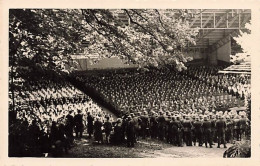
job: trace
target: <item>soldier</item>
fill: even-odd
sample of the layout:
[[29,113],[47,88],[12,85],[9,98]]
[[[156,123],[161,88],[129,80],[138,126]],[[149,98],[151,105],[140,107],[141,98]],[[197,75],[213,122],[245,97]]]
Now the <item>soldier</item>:
[[114,129],[114,133],[111,137],[111,142],[116,145],[121,145],[119,144],[123,143],[122,136],[123,135],[122,130],[122,119],[120,118],[118,118],[115,125]]
[[158,118],[158,136],[159,140],[162,140],[163,142],[165,135],[165,118],[162,111],[160,111],[159,114],[160,114]]
[[135,144],[134,137],[135,133],[134,132],[134,121],[133,121],[131,116],[128,116],[127,121],[126,129],[127,145],[129,147],[134,147],[134,142]]
[[179,147],[182,147],[183,145],[183,126],[181,122],[180,116],[177,115],[176,117],[176,124],[175,123],[172,125],[176,125],[177,126],[177,129],[176,142]]
[[93,133],[93,123],[94,119],[92,115],[91,115],[89,111],[87,114],[87,129],[89,136],[90,139],[91,137],[91,136]]
[[78,114],[77,115],[76,114],[74,118],[75,128],[76,135],[77,139],[79,136],[81,138],[82,137],[83,129],[83,115],[82,115],[80,110],[78,110]]
[[223,141],[224,147],[224,148],[228,148],[226,146],[225,133],[226,127],[226,123],[223,116],[224,115],[220,116],[220,118],[216,123],[216,130],[218,138],[218,144],[217,148],[220,148],[220,145]]
[[70,114],[72,114],[72,110],[70,110],[68,115],[66,117],[66,123],[65,127],[66,135],[67,136],[70,143],[71,145],[73,142],[73,134],[74,120],[73,116]]
[[[192,114],[192,117],[191,122],[193,127],[192,128],[192,139],[194,143],[194,147],[196,143],[195,131],[194,124],[194,123],[196,120],[196,115],[194,114]],[[189,111],[192,112],[192,110]]]
[[136,138],[142,137],[141,136],[142,132],[141,134],[141,122],[142,124],[141,116],[141,112],[137,112],[137,115],[135,119],[133,120],[138,122],[137,123],[135,128],[136,128],[135,134],[136,132]]
[[40,129],[35,119],[31,122],[33,123],[29,126],[28,134],[29,132],[29,141],[30,139],[29,143],[34,151],[35,150],[36,150],[39,143],[39,139],[40,135],[41,134]]
[[184,133],[184,139],[186,143],[187,146],[192,146],[192,131],[191,131],[193,126],[192,126],[189,116],[186,116],[186,118],[183,123]]
[[240,128],[239,126],[240,130],[240,131],[241,139],[240,137],[241,140],[246,138],[246,134],[244,133],[246,133],[247,125],[247,120],[245,116],[245,113],[243,113],[242,112],[241,117],[239,121]]
[[233,122],[228,114],[226,117],[227,129],[225,135],[226,133],[226,142],[228,143],[232,143],[233,141],[233,126],[234,128]]
[[158,115],[154,112],[152,112],[152,115],[150,119],[150,124],[151,134],[151,138],[157,138],[158,134],[157,136],[158,130],[158,123],[157,119]]
[[94,133],[95,141],[97,141],[99,143],[103,143],[103,138],[102,131],[101,127],[102,129],[102,122],[100,121],[100,117],[97,117],[95,122],[94,123]]
[[112,124],[109,119],[109,116],[106,117],[106,122],[104,124],[104,129],[106,137],[106,143],[110,143],[109,139],[111,131],[112,131]]
[[138,119],[137,115],[136,117],[134,113],[130,113],[130,115],[133,121],[134,125],[134,142],[137,143],[137,133],[139,124]]
[[167,143],[168,143],[172,144],[173,142],[171,141],[173,141],[172,137],[173,139],[172,126],[172,119],[171,115],[168,114],[168,116],[166,120],[166,139]]
[[178,126],[179,128],[177,121],[177,116],[173,116],[171,122],[171,128],[172,132],[171,130],[172,136],[171,135],[172,139],[172,144],[177,146],[179,144],[178,139],[179,134],[178,133]]
[[202,130],[202,124],[203,124],[200,120],[199,122],[199,117],[196,117],[195,120],[194,125],[193,123],[194,129],[195,139],[194,146],[196,146],[196,142],[199,142],[199,146],[202,146],[203,142],[202,141],[202,133],[203,135]]
[[142,116],[141,117],[141,128],[142,138],[145,139],[146,137],[147,135],[148,137],[149,125],[149,119],[147,111],[144,111],[144,115]]
[[203,130],[204,134],[203,132],[205,140],[205,145],[207,149],[207,144],[209,143],[211,149],[212,147],[212,139],[211,134],[212,130],[212,126],[210,121],[208,121],[208,117],[206,116],[204,116],[204,121],[202,125]]
[[212,129],[212,135],[213,141],[214,143],[213,144],[216,142],[217,142],[216,126],[216,122],[219,118],[219,114],[217,112],[215,117],[215,119],[214,117],[211,121]]
[[238,142],[240,139],[240,122],[238,114],[237,116],[236,114],[233,121],[234,125],[234,137]]

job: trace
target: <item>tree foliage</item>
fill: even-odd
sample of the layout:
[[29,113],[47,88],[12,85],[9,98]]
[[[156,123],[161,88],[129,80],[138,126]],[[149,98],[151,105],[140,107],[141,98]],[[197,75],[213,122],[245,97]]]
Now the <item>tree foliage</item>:
[[[195,44],[195,40],[198,30],[189,28],[188,20],[196,14],[197,10],[168,10],[146,9],[122,9],[118,10],[106,9],[10,9],[9,16],[9,48],[10,66],[14,66],[13,70],[16,71],[17,67],[21,70],[33,70],[37,68],[41,70],[48,70],[58,72],[69,72],[74,69],[66,67],[71,60],[70,55],[74,53],[82,47],[82,42],[86,42],[85,49],[85,54],[90,55],[97,55],[93,62],[97,62],[101,59],[113,56],[117,56],[130,62],[136,63],[141,67],[153,66],[158,67],[168,64],[174,65],[179,70],[185,68],[184,63],[188,60],[184,56],[182,52],[189,44]],[[125,24],[125,19],[129,20],[130,24]],[[123,19],[119,17],[121,13],[124,17]]]

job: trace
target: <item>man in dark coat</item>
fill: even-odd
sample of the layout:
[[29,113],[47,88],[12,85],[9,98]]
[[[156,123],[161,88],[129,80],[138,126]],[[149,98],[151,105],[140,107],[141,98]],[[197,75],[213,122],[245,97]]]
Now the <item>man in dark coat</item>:
[[144,115],[141,116],[141,128],[142,138],[145,139],[148,134],[149,120],[148,114],[145,110],[144,112]]
[[183,126],[181,120],[180,115],[177,115],[176,118],[177,134],[177,137],[176,135],[177,141],[177,145],[180,147],[184,146],[183,145]]
[[52,121],[52,123],[50,135],[51,144],[53,144],[57,141],[58,137],[58,129],[56,121]]
[[231,117],[229,116],[226,117],[227,129],[225,133],[226,139],[227,144],[228,143],[233,143],[233,129],[234,127],[233,120],[229,118]]
[[91,136],[93,133],[93,123],[94,119],[92,115],[91,115],[89,111],[87,114],[88,115],[87,118],[87,131],[89,135],[89,138],[91,138]]
[[79,114],[75,115],[74,119],[75,129],[77,139],[79,136],[81,138],[82,137],[83,129],[83,115],[82,115],[80,110],[78,110],[78,113]]
[[194,129],[195,139],[194,146],[196,146],[196,142],[199,142],[199,146],[202,146],[203,142],[202,141],[202,124],[203,124],[199,119],[199,117],[196,117],[195,120],[194,124],[192,125],[194,125]]
[[209,143],[211,149],[212,147],[212,138],[211,134],[212,130],[212,126],[210,121],[208,121],[208,117],[206,116],[204,116],[204,121],[202,125],[204,137],[205,139],[205,145],[207,149],[207,144]]
[[187,146],[192,146],[192,131],[191,131],[193,126],[192,125],[191,121],[190,120],[189,116],[186,116],[186,118],[183,122],[184,134],[184,138]]
[[99,143],[103,143],[102,128],[102,122],[101,122],[99,117],[97,117],[95,122],[94,123],[94,133],[95,141],[97,141]]
[[65,138],[65,126],[61,123],[58,128],[58,135],[57,133],[58,139],[56,139],[61,141],[61,145],[62,151],[61,151],[62,153],[64,149],[66,154],[68,153],[68,140],[69,139]]
[[216,128],[218,139],[218,144],[217,148],[220,148],[220,145],[223,141],[224,147],[225,148],[227,148],[226,145],[225,133],[226,129],[226,121],[225,121],[223,116],[221,114],[220,118],[216,123]]
[[68,139],[71,145],[73,142],[73,133],[74,121],[74,117],[70,114],[72,114],[72,111],[70,110],[68,115],[66,117],[65,132]]
[[134,138],[134,134],[135,136],[134,129],[134,123],[131,116],[128,116],[126,128],[127,145],[129,147],[134,147],[134,141],[135,143]]
[[158,134],[157,136],[158,132],[158,123],[157,118],[155,113],[153,112],[151,117],[150,120],[150,126],[151,134],[151,138],[157,138]]
[[31,156],[38,156],[40,152],[39,139],[41,135],[41,132],[39,126],[37,124],[36,120],[33,120],[31,125],[29,127],[29,132],[28,130],[29,136],[29,144],[31,149],[30,154],[31,152]]
[[173,139],[172,124],[172,118],[169,114],[168,117],[166,119],[166,139],[167,143],[173,144],[171,143],[173,143]]
[[112,124],[109,120],[109,116],[106,117],[106,122],[104,124],[104,129],[106,137],[106,142],[109,143],[110,143],[109,138],[110,138],[110,134],[112,130]]
[[123,143],[122,137],[123,133],[122,128],[122,119],[120,118],[118,118],[114,127],[114,133],[115,134],[111,135],[111,143],[115,144],[116,145],[121,145],[119,144]]
[[248,124],[247,119],[244,114],[242,114],[240,119],[239,122],[240,127],[239,128],[240,130],[241,140],[246,138],[246,131]]
[[162,111],[160,111],[159,114],[160,114],[158,118],[158,137],[160,140],[164,140],[165,134],[165,120],[166,122],[165,116],[164,116]]
[[241,137],[239,136],[241,136],[240,129],[240,120],[238,115],[237,114],[234,118],[233,122],[234,126],[234,139],[236,139],[236,141],[239,141]]

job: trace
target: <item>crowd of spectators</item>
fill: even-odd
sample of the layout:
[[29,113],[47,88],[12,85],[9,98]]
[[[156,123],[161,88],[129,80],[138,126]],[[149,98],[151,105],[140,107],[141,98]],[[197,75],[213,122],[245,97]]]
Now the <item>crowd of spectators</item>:
[[[88,87],[93,87],[104,98],[118,109],[126,113],[129,112],[135,112],[154,109],[158,112],[160,108],[167,111],[179,111],[187,113],[195,109],[203,111],[214,110],[225,110],[232,107],[238,107],[245,106],[245,98],[250,95],[250,76],[232,75],[220,75],[216,72],[220,69],[217,67],[195,66],[197,67],[189,67],[187,70],[180,73],[173,70],[153,70],[146,72],[135,72],[123,74],[117,74],[113,73],[89,76],[81,75],[76,76],[77,80],[83,83]],[[240,83],[240,87],[236,85]]]
[[221,67],[217,67],[211,66],[212,67],[202,66],[198,66],[194,67],[192,66],[188,68],[188,70],[184,72],[193,78],[197,78],[200,80],[204,80],[202,81],[207,82],[208,85],[213,85],[221,88],[234,96],[236,96],[241,99],[245,100],[250,97],[251,93],[251,76],[248,74],[234,74],[236,73],[228,74],[217,74]]
[[[27,81],[23,82],[21,88],[13,93],[16,95],[14,99],[15,103],[15,108],[13,111],[10,106],[10,111],[17,113],[13,116],[10,116],[10,137],[15,139],[11,141],[10,145],[15,148],[18,148],[12,151],[12,152],[21,154],[22,155],[37,155],[42,149],[46,150],[44,143],[42,148],[35,148],[36,144],[30,139],[36,137],[38,139],[43,138],[51,133],[52,128],[53,124],[57,124],[57,126],[64,125],[66,124],[66,117],[70,112],[72,116],[75,116],[79,109],[82,113],[82,116],[85,122],[87,118],[87,113],[91,113],[95,119],[97,116],[101,122],[104,122],[106,118],[104,117],[109,117],[112,121],[114,117],[110,112],[106,111],[99,105],[88,96],[70,84],[66,79],[58,80],[39,80]],[[17,152],[17,149],[22,149],[22,154]],[[38,133],[34,135],[36,136],[31,136],[31,133]],[[32,149],[37,149],[37,152],[31,149],[29,149],[35,147]],[[30,152],[30,154],[26,154],[24,151]],[[36,146],[40,145],[38,141]],[[86,126],[86,123],[82,125]],[[8,100],[12,101],[11,98]],[[18,145],[15,143],[19,142]]]
[[[85,129],[91,138],[92,133],[96,141],[103,144],[103,134],[107,143],[111,142],[115,144],[123,143],[126,139],[127,145],[132,146],[138,139],[148,137],[160,139],[176,145],[184,142],[190,147],[188,140],[194,139],[195,145],[197,141],[193,122],[198,121],[203,126],[207,119],[216,122],[218,121],[217,115],[222,118],[222,130],[226,132],[233,131],[227,134],[229,137],[226,141],[230,141],[230,137],[233,139],[240,140],[242,135],[248,135],[245,129],[249,128],[248,113],[237,114],[236,111],[227,112],[227,108],[246,106],[246,102],[250,95],[250,76],[229,74],[222,75],[216,74],[220,67],[190,66],[187,70],[180,72],[168,69],[153,69],[149,71],[134,71],[117,73],[113,72],[107,72],[93,75],[85,74],[76,74],[75,78],[78,82],[94,89],[107,102],[111,103],[115,108],[123,113],[122,119],[115,119],[110,113],[106,111],[95,102],[87,95],[75,87],[65,79],[51,79],[26,81],[22,84],[21,89],[15,91],[15,123],[10,123],[9,144],[13,156],[37,156],[34,154],[39,154],[52,152],[54,156],[60,154],[63,148],[66,153],[72,144],[74,135],[81,137]],[[212,131],[212,143],[208,142],[210,146],[220,138],[213,131],[218,129],[214,125],[210,127]],[[180,128],[174,138],[172,133],[175,120]],[[190,130],[187,136],[186,130],[186,122]],[[241,128],[240,119],[242,119],[242,130],[238,132],[237,128]],[[207,140],[205,135],[199,142]],[[11,117],[10,122],[14,121]],[[153,127],[156,123],[157,127]]]

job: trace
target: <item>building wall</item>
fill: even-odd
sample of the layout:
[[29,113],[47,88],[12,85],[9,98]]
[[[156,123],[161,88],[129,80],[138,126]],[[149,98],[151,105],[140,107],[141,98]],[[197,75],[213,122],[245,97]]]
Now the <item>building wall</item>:
[[226,62],[230,62],[231,48],[231,41],[229,41],[229,42],[225,44],[219,48],[217,50],[217,60],[220,60]]
[[96,64],[91,65],[89,61],[87,61],[87,69],[91,70],[96,69],[108,69],[125,68],[134,68],[138,66],[134,64],[130,63],[129,65],[124,63],[127,61],[123,60],[123,61],[120,59],[116,57],[112,57],[114,58],[106,58],[101,60]]
[[136,65],[131,63],[130,65],[124,63],[127,61],[123,61],[116,57],[112,57],[114,58],[106,58],[99,61],[98,63],[94,64],[91,65],[90,61],[89,60],[85,58],[79,59],[74,59],[74,62],[75,60],[77,64],[72,64],[74,63],[70,62],[70,66],[72,66],[78,70],[81,71],[87,70],[102,69],[108,69],[125,68],[134,68],[138,66]]
[[201,51],[193,51],[195,52],[192,51],[187,53],[189,57],[193,57],[194,60],[199,59],[205,59],[206,58],[206,54],[204,53],[199,52]]
[[212,65],[217,65],[217,50],[216,50],[212,52],[211,52],[208,57],[208,63]]

